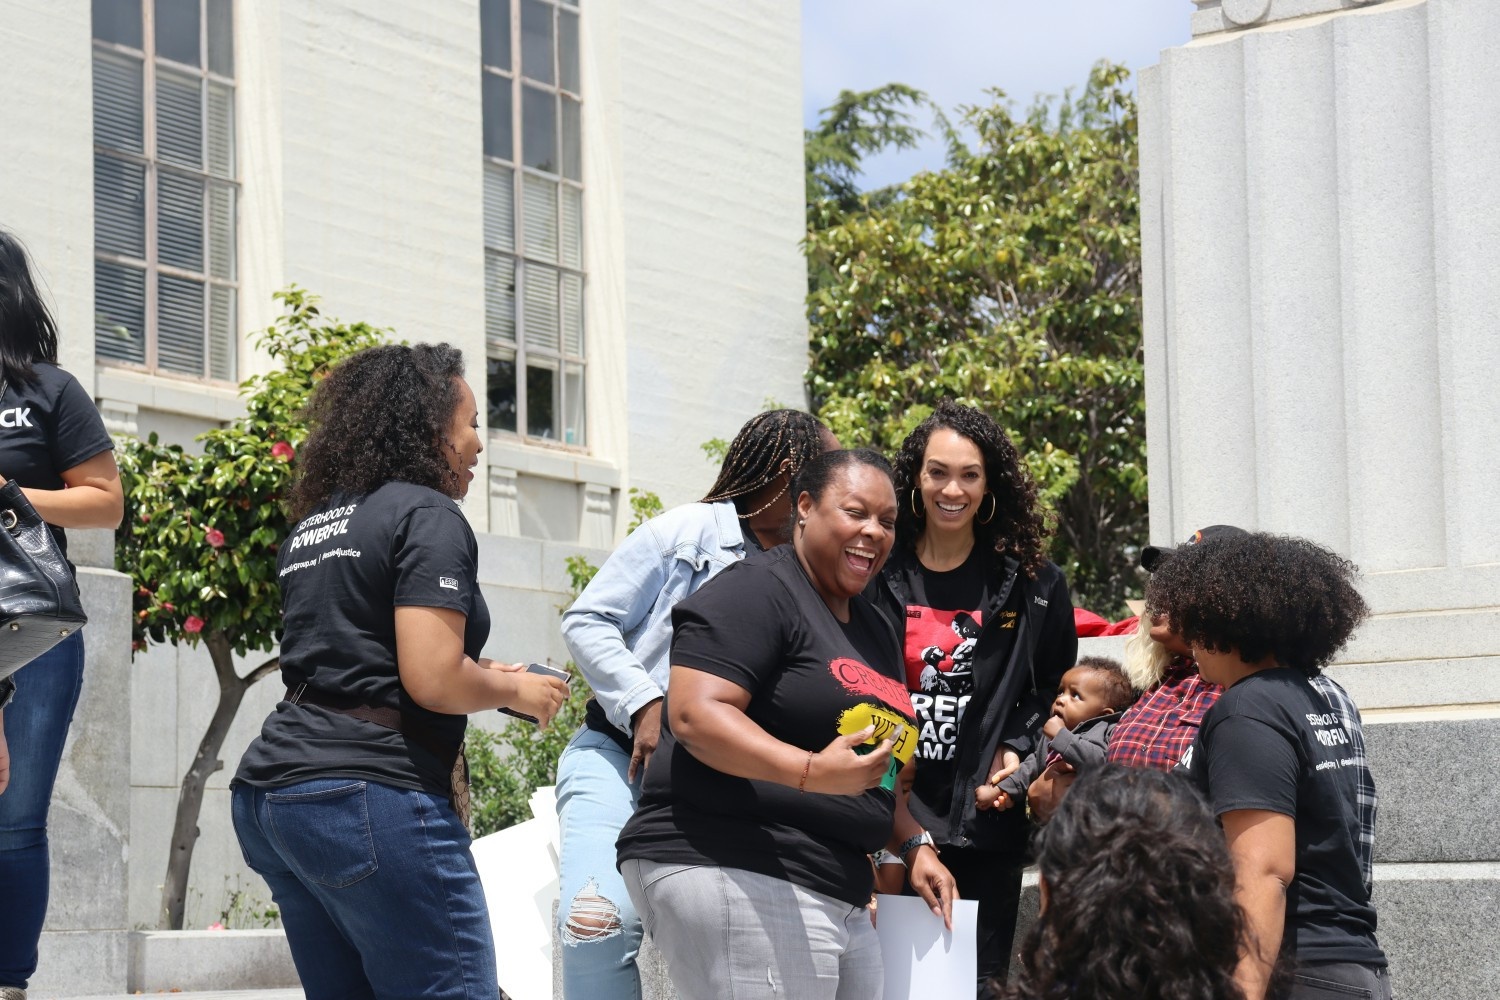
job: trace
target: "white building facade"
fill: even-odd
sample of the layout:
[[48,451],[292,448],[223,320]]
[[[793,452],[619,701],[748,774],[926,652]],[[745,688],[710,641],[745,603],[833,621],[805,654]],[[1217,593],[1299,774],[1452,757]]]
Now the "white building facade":
[[[487,654],[514,659],[566,658],[556,627],[567,554],[607,550],[629,522],[628,488],[652,490],[670,505],[698,498],[715,472],[698,445],[731,434],[769,398],[799,405],[806,352],[799,6],[794,0],[683,3],[635,0],[0,0],[0,224],[26,241],[56,310],[63,365],[91,389],[111,430],[181,442],[240,413],[236,382],[268,365],[253,339],[278,313],[271,293],[294,283],[322,297],[325,314],[390,328],[401,340],[450,342],[464,351],[488,436],[466,511],[481,536],[481,578],[496,621]],[[129,928],[154,925],[176,791],[216,697],[205,654],[162,647],[129,661],[127,588],[102,535],[76,543],[82,585],[91,604],[90,669],[53,816],[57,882],[37,990],[63,995],[124,986]],[[227,776],[279,690],[271,680],[247,700],[205,802],[187,925],[214,921],[236,887],[269,896],[241,864],[228,826]]]

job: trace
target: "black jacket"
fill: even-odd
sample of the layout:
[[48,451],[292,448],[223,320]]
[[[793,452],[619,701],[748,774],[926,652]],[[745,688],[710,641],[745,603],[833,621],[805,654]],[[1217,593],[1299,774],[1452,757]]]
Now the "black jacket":
[[[990,777],[989,766],[1001,742],[1024,758],[1035,749],[1062,675],[1075,664],[1077,639],[1068,586],[1062,571],[1052,562],[1044,563],[1034,580],[1019,572],[1015,558],[995,558],[995,575],[985,589],[983,623],[973,654],[974,689],[959,728],[950,783],[924,781],[920,760],[909,809],[940,844],[1022,854],[1026,849],[1030,829],[1023,810],[978,812],[974,804],[974,789]],[[904,626],[906,609],[914,597],[913,576],[921,571],[915,555],[908,550],[893,552],[870,594],[892,619]],[[1019,620],[1009,655],[1001,662],[1000,612],[1018,591]]]

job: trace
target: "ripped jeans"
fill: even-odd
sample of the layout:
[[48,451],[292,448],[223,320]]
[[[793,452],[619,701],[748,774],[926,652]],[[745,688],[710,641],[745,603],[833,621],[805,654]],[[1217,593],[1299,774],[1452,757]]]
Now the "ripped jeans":
[[635,810],[641,786],[626,783],[630,756],[606,736],[584,726],[575,735],[559,760],[557,783],[557,803],[560,831],[558,931],[562,946],[563,995],[568,1000],[638,1000],[642,994],[636,960],[642,937],[642,925],[617,867],[616,843],[620,830]]

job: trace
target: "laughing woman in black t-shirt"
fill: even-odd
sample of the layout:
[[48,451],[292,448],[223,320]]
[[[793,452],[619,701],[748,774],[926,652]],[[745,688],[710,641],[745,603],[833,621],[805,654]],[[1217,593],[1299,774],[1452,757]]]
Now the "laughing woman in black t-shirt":
[[[15,236],[0,230],[0,486],[14,480],[66,554],[65,528],[115,528],[123,515],[123,494],[110,440],[88,391],[57,365],[57,329],[31,277],[24,250]],[[83,680],[84,648],[82,631],[77,631],[0,684],[0,897],[0,997],[21,996],[38,963],[37,947],[47,907],[49,874],[47,819],[52,789]]]
[[797,518],[793,542],[729,567],[674,609],[670,680],[657,759],[646,772],[640,806],[619,837],[619,856],[628,891],[683,1000],[792,996],[804,1000],[868,1000],[881,994],[883,975],[878,945],[865,908],[874,880],[868,855],[888,844],[896,807],[895,776],[916,743],[893,623],[861,595],[891,550],[896,506],[889,465],[876,452],[828,452],[805,466],[794,484]]
[[1154,574],[1147,588],[1148,612],[1165,615],[1173,631],[1189,644],[1203,677],[1226,690],[1206,714],[1196,740],[1177,768],[1199,784],[1221,822],[1236,870],[1237,896],[1250,932],[1235,975],[1247,1000],[1263,1000],[1279,960],[1291,977],[1290,1000],[1307,1000],[1337,993],[1388,1000],[1391,995],[1386,958],[1375,938],[1376,918],[1361,865],[1362,814],[1359,804],[1362,758],[1354,752],[1344,724],[1310,682],[1342,647],[1368,611],[1353,583],[1355,567],[1332,552],[1303,539],[1254,532],[1179,548]]
[[561,681],[481,658],[490,618],[477,581],[477,543],[456,502],[466,494],[481,447],[474,394],[462,377],[462,354],[448,345],[390,346],[368,349],[342,362],[315,388],[308,414],[312,432],[302,449],[289,507],[295,526],[278,552],[284,621],[280,661],[288,692],[245,753],[232,785],[233,820],[247,864],[266,879],[279,906],[301,982],[309,998],[353,996],[495,998],[499,995],[488,911],[469,848],[469,833],[448,800],[469,713],[504,706],[548,722],[567,693]]

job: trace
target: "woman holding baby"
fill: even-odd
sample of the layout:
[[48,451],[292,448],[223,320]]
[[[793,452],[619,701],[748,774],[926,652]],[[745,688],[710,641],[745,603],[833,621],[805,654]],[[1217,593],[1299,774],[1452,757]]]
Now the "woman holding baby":
[[873,594],[901,626],[905,676],[918,724],[917,771],[908,806],[915,826],[899,847],[909,866],[936,849],[956,880],[960,896],[978,901],[979,982],[1004,978],[1008,966],[1029,829],[1024,810],[977,810],[975,788],[1010,774],[1035,748],[1063,674],[1074,664],[1077,642],[1068,587],[1061,570],[1041,552],[1048,530],[1036,487],[1014,445],[993,419],[976,409],[945,400],[904,442],[895,463],[897,517],[895,546]]

